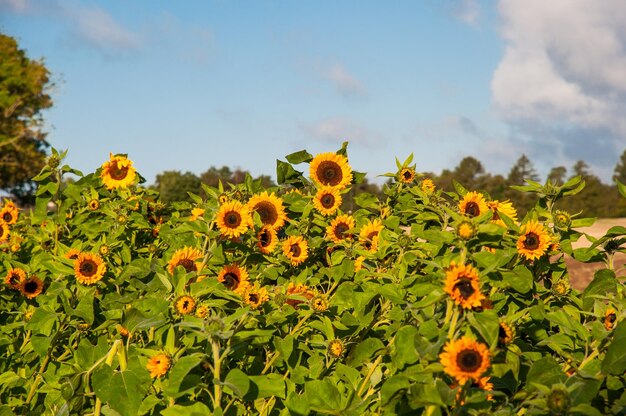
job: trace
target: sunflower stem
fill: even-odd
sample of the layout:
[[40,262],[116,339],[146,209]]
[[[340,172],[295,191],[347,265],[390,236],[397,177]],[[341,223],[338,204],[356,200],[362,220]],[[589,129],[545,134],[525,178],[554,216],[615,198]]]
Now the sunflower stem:
[[[279,352],[275,351],[265,366],[261,373],[261,375],[265,374],[270,368],[278,358],[280,354]],[[312,313],[310,313],[301,318],[301,319],[294,327],[290,332],[289,335],[293,335],[312,315]]]
[[[111,366],[122,342],[121,340],[115,340],[112,346],[109,351],[105,357],[105,363],[110,366]],[[93,416],[100,416],[101,411],[102,403],[100,398],[96,397],[96,401],[94,407],[94,411]]]
[[452,313],[452,321],[451,321],[448,333],[448,339],[453,339],[454,335],[456,331],[456,328],[459,316],[459,312],[458,308],[454,307]]
[[220,347],[219,342],[215,338],[211,338],[211,342],[213,358],[214,395],[214,410],[220,408],[221,410],[222,389],[220,377],[221,370],[221,366]]

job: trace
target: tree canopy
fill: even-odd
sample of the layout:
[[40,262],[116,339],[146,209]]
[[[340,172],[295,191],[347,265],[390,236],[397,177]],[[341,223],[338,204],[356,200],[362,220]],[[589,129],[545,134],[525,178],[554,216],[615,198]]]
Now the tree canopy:
[[47,149],[49,145],[45,138],[47,134],[42,131],[42,111],[52,106],[52,99],[48,93],[51,87],[50,74],[43,62],[30,59],[23,50],[19,48],[15,39],[0,33],[0,189],[10,193],[20,200],[27,201],[35,188],[31,179],[39,172],[45,163]]

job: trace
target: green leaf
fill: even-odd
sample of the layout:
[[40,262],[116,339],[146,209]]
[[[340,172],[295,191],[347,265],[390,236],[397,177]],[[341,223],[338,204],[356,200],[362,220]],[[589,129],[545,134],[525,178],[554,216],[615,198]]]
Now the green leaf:
[[506,283],[512,288],[518,292],[523,294],[527,293],[532,289],[533,285],[533,275],[529,269],[522,265],[518,265],[511,271],[502,271],[503,281]]
[[193,404],[188,406],[176,405],[160,410],[160,414],[164,416],[204,416],[212,414],[211,410],[204,404],[200,402],[196,402]]
[[386,408],[391,402],[397,400],[398,396],[402,396],[406,394],[406,391],[411,385],[410,379],[404,374],[399,374],[391,377],[385,381],[381,388],[381,405]]
[[491,308],[479,313],[468,314],[469,321],[473,328],[477,330],[481,337],[486,341],[490,348],[495,346],[498,340],[499,326],[499,320],[497,312]]
[[621,321],[617,325],[614,331],[614,336],[612,341],[608,348],[601,367],[603,374],[622,375],[626,369],[626,325]]
[[616,179],[615,181],[619,192],[622,196],[622,197],[626,198],[626,185],[622,183],[618,180]]
[[295,392],[291,392],[286,399],[285,404],[288,410],[290,415],[297,416],[308,416],[311,411],[306,395],[300,395]]
[[324,412],[342,410],[342,396],[341,394],[335,385],[330,379],[327,378],[322,380],[313,380],[305,383],[305,394],[308,400],[310,407],[313,411]]
[[109,407],[116,411],[123,416],[136,416],[144,396],[147,391],[149,386],[143,385],[139,376],[130,370],[122,371],[114,371],[109,365],[102,365],[93,372],[91,379],[93,388],[97,397],[101,399],[103,403],[108,403]]
[[251,383],[247,375],[242,371],[237,368],[233,368],[227,375],[223,383],[225,387],[227,387],[233,392],[235,396],[239,398],[243,398],[246,394],[250,388]]
[[46,307],[41,307],[36,309],[31,318],[26,325],[26,329],[31,331],[35,334],[39,334],[47,336],[50,336],[54,327],[57,322],[57,313],[47,310]]
[[386,348],[383,343],[379,338],[368,338],[361,342],[351,351],[349,356],[347,360],[347,364],[354,367],[360,366],[369,361],[369,359],[375,355],[378,352]]
[[534,363],[531,367],[527,375],[526,380],[528,380],[528,385],[527,390],[531,392],[537,389],[536,385],[542,385],[550,388],[553,384],[562,383],[568,378],[563,372],[558,362],[549,356],[545,356]]
[[253,376],[248,376],[251,383],[250,388],[244,398],[244,400],[253,400],[275,396],[284,399],[286,396],[286,386],[282,374],[272,374]]
[[194,374],[189,374],[191,370],[201,363],[204,355],[199,353],[185,356],[177,360],[173,367],[169,372],[168,380],[163,390],[163,391],[167,396],[175,398],[180,397],[197,386],[201,381],[201,376]]
[[416,363],[419,359],[419,355],[416,348],[415,339],[418,333],[416,326],[404,326],[397,331],[394,346],[395,347],[394,352],[391,357],[396,368],[401,369],[406,365]]
[[286,156],[287,161],[293,164],[299,164],[305,162],[310,162],[313,158],[313,156],[305,150],[300,150],[302,151],[295,152]]
[[593,306],[594,302],[597,297],[605,297],[610,294],[615,294],[617,290],[617,284],[614,271],[607,269],[601,269],[595,273],[594,278],[584,291],[582,295],[583,305],[583,310],[590,311]]

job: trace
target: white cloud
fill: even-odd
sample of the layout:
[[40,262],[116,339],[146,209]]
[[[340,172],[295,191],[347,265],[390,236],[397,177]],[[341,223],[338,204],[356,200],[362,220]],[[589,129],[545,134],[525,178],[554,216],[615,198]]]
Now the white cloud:
[[343,65],[339,64],[335,64],[324,73],[325,78],[331,81],[336,91],[341,95],[347,97],[357,97],[366,95],[366,90],[362,83],[357,78],[347,71]]
[[314,139],[327,143],[331,143],[340,144],[345,141],[366,146],[372,146],[380,142],[381,138],[379,134],[364,127],[347,118],[341,117],[331,117],[315,123],[302,123],[298,126],[306,135]]
[[615,154],[623,150],[626,136],[626,120],[623,116],[623,109],[626,105],[626,3],[622,0],[500,0],[499,11],[502,21],[501,33],[506,45],[504,55],[493,75],[491,86],[493,103],[500,116],[535,145],[546,144],[553,153],[546,151],[546,156],[568,160],[584,159],[597,166],[616,159]]
[[473,25],[477,24],[480,16],[480,6],[476,0],[459,0],[453,7],[452,12],[455,17],[460,20],[467,24]]

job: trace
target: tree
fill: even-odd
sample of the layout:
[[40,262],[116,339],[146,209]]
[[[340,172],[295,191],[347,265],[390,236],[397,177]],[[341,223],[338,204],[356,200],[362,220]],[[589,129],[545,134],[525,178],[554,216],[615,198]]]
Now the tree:
[[538,181],[539,179],[538,175],[531,161],[527,157],[526,155],[522,155],[517,161],[510,171],[507,180],[510,185],[524,185],[527,178],[534,181]]
[[559,167],[553,167],[549,173],[546,179],[557,185],[561,185],[564,184],[567,172],[566,168],[562,166],[557,166]]
[[622,184],[626,184],[626,149],[622,154],[618,163],[615,167],[614,171],[613,180],[619,180]]
[[201,184],[200,179],[194,174],[190,172],[187,172],[183,174],[179,171],[166,171],[157,175],[154,187],[160,194],[161,200],[165,202],[182,201],[192,201],[187,192],[199,194],[201,189]]
[[52,85],[49,78],[50,73],[41,61],[32,60],[27,57],[25,51],[19,48],[15,39],[0,33],[0,189],[12,194],[23,203],[31,200],[35,185],[31,180],[44,166],[49,145],[45,139],[46,135],[42,130],[43,119],[41,112],[52,106],[52,100],[48,93]]

